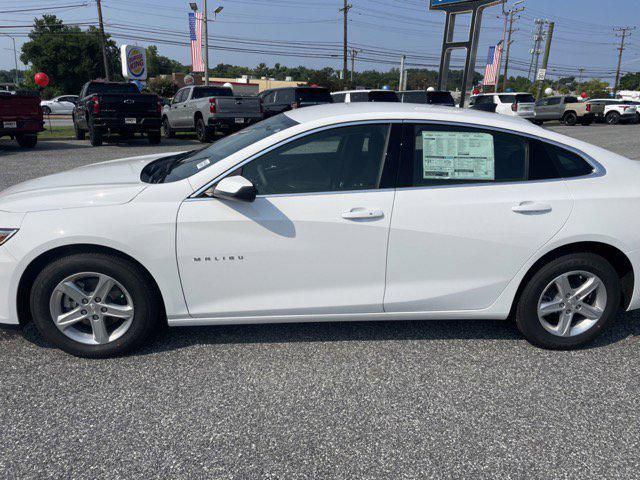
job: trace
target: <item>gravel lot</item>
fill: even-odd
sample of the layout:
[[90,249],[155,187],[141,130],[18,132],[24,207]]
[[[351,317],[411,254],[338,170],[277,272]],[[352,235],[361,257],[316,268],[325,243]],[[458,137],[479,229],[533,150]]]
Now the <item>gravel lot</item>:
[[[209,327],[165,330],[148,349],[126,358],[101,361],[79,360],[43,345],[34,329],[0,331],[0,478],[94,478],[337,479],[513,478],[572,479],[638,478],[640,467],[640,381],[639,314],[625,314],[591,347],[577,352],[549,352],[530,347],[508,322],[401,322]],[[84,142],[42,142],[35,151],[25,153],[9,142],[0,142],[0,188],[40,175],[88,163],[127,156],[194,148],[196,141],[173,140],[158,148],[138,141],[92,149]],[[552,128],[640,160],[637,150],[639,126],[557,127]]]

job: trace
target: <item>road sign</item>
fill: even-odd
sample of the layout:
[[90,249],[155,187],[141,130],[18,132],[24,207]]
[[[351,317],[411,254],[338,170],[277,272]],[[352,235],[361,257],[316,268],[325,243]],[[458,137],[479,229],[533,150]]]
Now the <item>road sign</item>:
[[471,11],[475,8],[482,6],[487,6],[501,3],[501,0],[430,0],[430,9],[435,10],[442,10],[446,9],[460,11]]
[[537,81],[543,81],[547,78],[546,77],[547,70],[542,68],[538,70],[536,78]]

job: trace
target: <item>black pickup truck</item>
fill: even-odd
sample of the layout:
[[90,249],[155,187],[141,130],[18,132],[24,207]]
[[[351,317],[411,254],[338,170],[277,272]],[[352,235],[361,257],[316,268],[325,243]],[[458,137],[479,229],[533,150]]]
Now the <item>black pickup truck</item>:
[[146,134],[150,144],[159,144],[161,140],[161,113],[162,107],[159,97],[154,94],[141,94],[135,84],[130,83],[91,81],[84,85],[79,96],[77,105],[73,112],[73,121],[76,138],[80,140],[84,139],[87,132],[92,146],[101,146],[103,139],[103,135],[109,133],[115,133],[125,136],[131,136],[137,133]]

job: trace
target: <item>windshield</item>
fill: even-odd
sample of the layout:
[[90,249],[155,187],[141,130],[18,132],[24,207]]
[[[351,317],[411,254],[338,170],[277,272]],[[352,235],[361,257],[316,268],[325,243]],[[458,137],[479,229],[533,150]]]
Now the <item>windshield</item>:
[[141,181],[148,183],[169,183],[185,179],[199,172],[249,146],[268,137],[299,124],[284,114],[280,114],[269,119],[255,124],[240,131],[217,141],[207,148],[182,154],[162,158],[151,163],[144,168],[141,175]]
[[395,92],[391,91],[373,91],[369,93],[369,102],[399,102],[398,98]]
[[515,94],[513,95],[500,95],[500,100],[504,103],[508,104],[517,103],[534,103],[535,100],[532,94]]
[[89,85],[87,91],[86,95],[97,94],[136,94],[140,93],[137,86],[132,83],[108,83],[93,83]]
[[193,99],[221,96],[233,96],[232,89],[224,87],[198,87],[194,89],[192,96]]
[[332,103],[332,98],[329,90],[322,88],[309,88],[307,89],[299,89],[296,94],[296,100],[301,103]]

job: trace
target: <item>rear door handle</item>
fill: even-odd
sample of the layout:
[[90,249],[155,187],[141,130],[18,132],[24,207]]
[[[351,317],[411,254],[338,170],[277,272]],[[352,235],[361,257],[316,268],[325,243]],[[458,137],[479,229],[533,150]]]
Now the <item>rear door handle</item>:
[[384,217],[384,213],[381,209],[357,207],[350,210],[342,213],[342,218],[350,220],[380,218]]
[[549,204],[537,202],[528,201],[524,201],[512,207],[512,211],[516,213],[546,213],[552,211],[552,206]]

